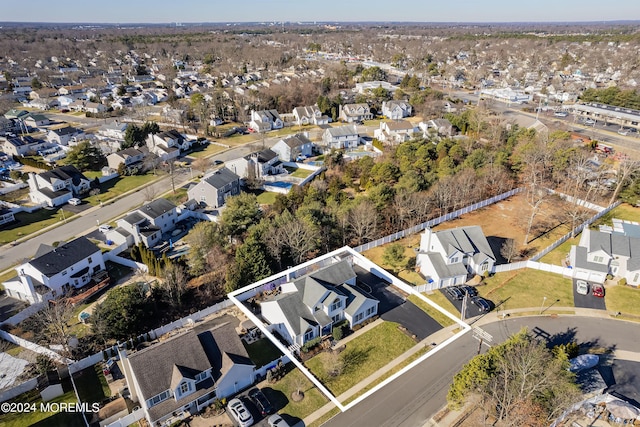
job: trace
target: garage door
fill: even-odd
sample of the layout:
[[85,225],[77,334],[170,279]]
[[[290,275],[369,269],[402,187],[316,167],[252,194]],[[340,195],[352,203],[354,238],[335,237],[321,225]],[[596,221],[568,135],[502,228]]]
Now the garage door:
[[575,276],[573,276],[577,279],[586,280],[588,281],[589,279],[590,273],[588,272],[576,270],[575,272]]
[[604,273],[591,273],[588,280],[592,282],[601,283],[601,284],[605,282],[606,276]]

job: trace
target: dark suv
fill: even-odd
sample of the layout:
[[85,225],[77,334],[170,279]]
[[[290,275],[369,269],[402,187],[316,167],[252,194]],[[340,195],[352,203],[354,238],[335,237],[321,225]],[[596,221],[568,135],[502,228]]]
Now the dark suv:
[[450,286],[445,288],[446,293],[453,299],[458,300],[462,300],[464,296],[464,294],[458,287],[454,286]]
[[466,293],[470,296],[468,297],[474,297],[478,295],[477,289],[475,287],[467,285],[460,285],[459,288],[463,293],[463,294]]
[[264,416],[274,413],[274,409],[272,405],[261,390],[256,388],[249,391],[249,396],[263,417]]

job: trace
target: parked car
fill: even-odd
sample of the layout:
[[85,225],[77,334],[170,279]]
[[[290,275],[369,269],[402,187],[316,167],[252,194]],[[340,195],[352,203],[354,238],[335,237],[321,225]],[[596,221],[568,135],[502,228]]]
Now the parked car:
[[489,305],[488,301],[481,297],[477,296],[472,298],[471,299],[471,303],[477,306],[480,310],[481,311],[485,312],[489,312],[491,308],[490,303]]
[[70,205],[77,206],[81,204],[83,202],[80,199],[76,198],[70,198],[68,202]]
[[593,284],[592,289],[592,294],[593,296],[601,298],[604,297],[605,292],[603,286],[599,284]]
[[457,287],[453,286],[452,286],[445,288],[445,292],[453,299],[458,300],[462,300],[464,296],[463,292]]
[[268,418],[268,423],[269,427],[289,427],[289,425],[279,414],[275,414]]
[[568,113],[563,111],[556,111],[554,114],[554,116],[559,117],[567,117],[568,115]]
[[625,129],[619,129],[617,132],[619,135],[626,136],[628,135],[629,131]]
[[589,292],[589,286],[587,282],[583,280],[577,280],[576,283],[576,292],[581,295],[587,295]]
[[274,409],[272,405],[264,394],[260,389],[255,388],[249,392],[249,396],[252,400],[258,409],[262,416],[265,416],[273,413]]
[[592,119],[591,119],[588,118],[584,120],[584,123],[588,125],[595,125],[596,123],[596,121]]
[[252,426],[254,422],[253,417],[244,404],[240,399],[234,398],[229,401],[227,409],[232,419],[236,421],[240,427],[247,427]]
[[459,288],[462,292],[467,294],[471,297],[474,297],[478,295],[478,292],[476,288],[472,286],[466,285],[463,285],[459,286]]
[[98,227],[100,228],[98,228],[100,232],[105,233],[112,229],[112,226],[111,226],[107,224],[103,224]]

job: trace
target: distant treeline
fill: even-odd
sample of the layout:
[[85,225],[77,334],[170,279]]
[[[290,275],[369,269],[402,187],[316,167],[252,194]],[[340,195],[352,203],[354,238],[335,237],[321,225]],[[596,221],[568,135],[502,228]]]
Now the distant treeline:
[[611,87],[604,89],[586,89],[580,97],[583,102],[596,102],[614,106],[633,109],[640,110],[640,95],[634,90],[622,90],[617,87]]

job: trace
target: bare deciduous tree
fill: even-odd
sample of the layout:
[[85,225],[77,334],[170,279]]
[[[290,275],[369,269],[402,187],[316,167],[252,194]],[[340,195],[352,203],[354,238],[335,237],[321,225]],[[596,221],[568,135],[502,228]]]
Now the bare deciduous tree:
[[203,174],[212,166],[212,162],[211,159],[207,158],[197,158],[191,165],[192,167]]
[[622,189],[627,183],[630,180],[640,172],[640,161],[626,159],[619,162],[616,174],[616,186],[614,191],[609,201],[609,205],[613,204],[616,200],[619,194]]
[[58,300],[53,300],[43,309],[36,313],[33,317],[36,326],[41,334],[44,335],[49,343],[62,346],[63,350],[63,356],[67,357],[71,357],[71,351],[69,345],[69,340],[71,337],[71,329],[69,323],[73,314],[73,307],[64,300],[60,299]]
[[348,212],[348,225],[353,242],[357,245],[360,245],[366,241],[372,240],[376,237],[378,220],[378,216],[375,205],[371,202],[366,200],[359,203]]
[[518,252],[518,248],[514,238],[507,238],[500,249],[500,253],[509,264],[515,256],[516,256]]
[[163,280],[160,286],[165,293],[170,303],[175,307],[180,308],[182,301],[182,297],[186,290],[187,280],[187,275],[184,267],[180,264],[171,262],[166,265],[163,270]]

